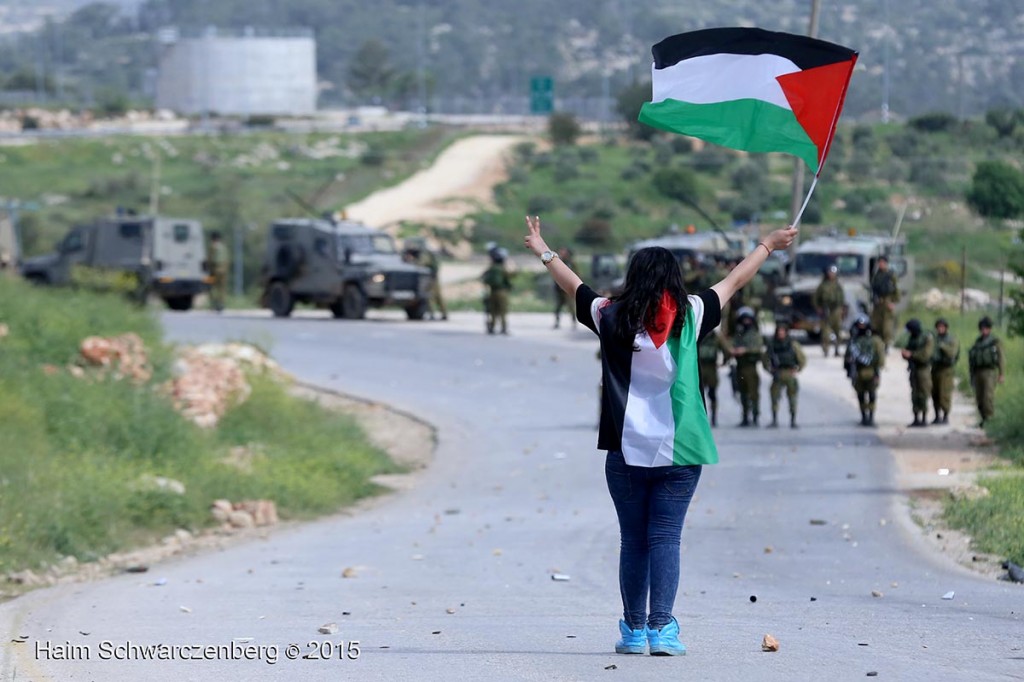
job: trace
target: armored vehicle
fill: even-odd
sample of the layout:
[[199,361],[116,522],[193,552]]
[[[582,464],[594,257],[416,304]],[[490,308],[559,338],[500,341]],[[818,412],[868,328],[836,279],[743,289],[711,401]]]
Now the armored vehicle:
[[392,238],[385,233],[354,222],[296,218],[275,221],[269,228],[263,271],[264,283],[263,305],[279,317],[289,317],[296,303],[306,303],[331,310],[335,318],[362,319],[368,307],[398,306],[404,309],[410,320],[421,320],[429,310],[428,299],[432,276],[429,269],[403,260]]
[[[633,255],[642,248],[658,246],[668,249],[675,255],[686,276],[690,275],[694,268],[703,271],[711,270],[717,265],[721,267],[728,261],[742,258],[758,243],[748,244],[749,240],[739,234],[728,237],[718,232],[701,232],[672,234],[636,242],[629,246],[625,258],[609,254],[596,254],[592,257],[591,274],[595,289],[606,294],[621,291],[625,268]],[[760,270],[771,290],[782,278],[783,262],[776,258],[770,258]]]
[[[859,313],[869,314],[872,306],[870,283],[880,257],[884,255],[888,258],[890,267],[897,276],[900,289],[904,294],[912,289],[913,279],[912,261],[905,253],[905,242],[902,238],[894,240],[884,235],[817,236],[800,244],[790,270],[789,284],[776,290],[775,321],[789,323],[792,329],[803,330],[811,341],[820,339],[821,321],[814,303],[814,294],[823,277],[824,271],[834,265],[838,270],[838,277],[846,297],[843,328],[848,330]],[[906,306],[910,296],[903,295],[898,310]]]
[[75,285],[122,289],[144,302],[151,293],[162,298],[171,310],[187,310],[192,307],[195,296],[208,290],[210,282],[204,270],[206,251],[203,229],[198,221],[178,218],[121,215],[100,219],[90,224],[73,227],[58,244],[56,252],[24,260],[20,271],[25,278],[35,283],[60,286]]

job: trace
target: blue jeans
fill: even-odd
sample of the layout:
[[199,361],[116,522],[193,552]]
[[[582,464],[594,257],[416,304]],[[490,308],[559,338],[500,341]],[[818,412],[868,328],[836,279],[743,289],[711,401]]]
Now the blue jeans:
[[[700,465],[651,467],[637,467],[626,464],[621,452],[609,451],[606,458],[606,479],[619,521],[621,542],[619,571],[620,589],[626,623],[633,629],[641,629],[646,624],[653,629],[660,629],[672,620],[672,610],[679,582],[681,532],[687,509],[703,469]],[[645,615],[649,595],[650,605],[649,618]]]

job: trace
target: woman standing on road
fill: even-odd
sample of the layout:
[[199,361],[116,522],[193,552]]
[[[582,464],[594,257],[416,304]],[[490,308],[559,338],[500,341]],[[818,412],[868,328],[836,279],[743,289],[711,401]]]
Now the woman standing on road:
[[557,285],[576,301],[577,318],[600,337],[603,380],[598,448],[607,451],[605,468],[608,487],[616,509],[621,537],[619,579],[624,612],[615,652],[640,654],[683,655],[687,649],[679,640],[679,626],[672,614],[679,578],[680,540],[684,518],[703,466],[719,460],[700,393],[697,343],[721,323],[721,309],[755,274],[773,250],[788,248],[797,233],[793,228],[773,232],[730,273],[711,288],[691,296],[685,290],[679,265],[670,251],[659,247],[643,248],[631,258],[622,294],[610,299],[599,296],[551,251],[542,237],[539,217],[527,217],[526,247],[541,258]]

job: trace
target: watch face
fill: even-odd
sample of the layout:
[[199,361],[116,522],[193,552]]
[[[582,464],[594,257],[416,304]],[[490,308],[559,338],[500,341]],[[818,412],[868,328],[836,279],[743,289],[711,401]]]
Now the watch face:
[[542,254],[541,259],[544,264],[550,263],[553,259],[555,254],[551,251],[547,251]]

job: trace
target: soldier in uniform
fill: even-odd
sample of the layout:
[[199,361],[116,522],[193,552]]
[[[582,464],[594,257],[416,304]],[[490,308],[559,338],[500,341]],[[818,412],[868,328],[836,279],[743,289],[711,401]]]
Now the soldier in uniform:
[[914,421],[908,426],[915,427],[922,427],[927,425],[927,410],[928,400],[932,390],[931,379],[931,363],[934,350],[934,342],[930,333],[923,329],[920,321],[915,318],[906,322],[906,327],[909,337],[906,342],[906,347],[901,350],[902,357],[907,360],[911,391],[912,407],[914,414]]
[[512,288],[511,276],[505,266],[507,251],[502,248],[496,248],[491,251],[492,264],[483,274],[482,279],[488,290],[486,298],[486,326],[488,334],[495,334],[500,322],[500,330],[502,334],[508,334],[507,321],[509,292]]
[[430,270],[430,288],[427,294],[427,301],[430,306],[430,318],[434,319],[434,309],[441,313],[441,320],[447,319],[447,307],[444,303],[444,298],[441,294],[440,270],[441,266],[436,254],[427,247],[426,243],[421,240],[407,244],[407,248],[412,256],[415,264],[420,265]]
[[991,334],[993,326],[992,320],[986,316],[979,321],[979,336],[969,351],[969,366],[971,383],[976,399],[982,426],[994,415],[994,396],[996,384],[1004,382],[1005,361],[999,340]]
[[737,312],[737,332],[732,341],[732,356],[736,359],[738,380],[740,388],[740,396],[743,412],[743,417],[739,427],[759,426],[760,379],[758,369],[763,353],[763,339],[760,334],[753,309],[744,305]]
[[872,325],[876,332],[884,341],[887,350],[892,344],[895,305],[900,299],[896,275],[890,270],[887,257],[883,255],[879,257],[876,271],[871,280],[871,288],[873,304],[872,315]]
[[824,272],[822,281],[815,291],[813,301],[821,321],[821,341],[825,357],[828,357],[830,342],[834,346],[834,356],[839,358],[840,336],[843,319],[843,310],[845,303],[845,295],[842,287],[838,280],[838,268],[832,264]]
[[729,346],[718,332],[712,332],[701,341],[698,347],[699,377],[702,396],[710,403],[711,426],[717,426],[717,411],[718,407],[717,390],[719,383],[718,369],[720,365],[719,358],[727,359],[731,356]]
[[799,391],[797,375],[806,365],[806,358],[798,343],[789,336],[787,325],[779,323],[776,327],[774,335],[767,347],[764,357],[764,367],[773,377],[770,391],[772,410],[772,421],[769,428],[778,428],[778,410],[783,388],[785,388],[791,416],[790,424],[791,428],[797,428],[797,398]]
[[874,426],[874,416],[876,404],[877,389],[880,381],[880,372],[884,366],[885,358],[885,349],[883,341],[872,333],[870,321],[866,315],[860,314],[851,329],[851,337],[845,353],[844,365],[857,395],[860,408],[862,426]]
[[958,340],[949,331],[948,321],[940,317],[935,324],[934,352],[932,358],[931,372],[932,390],[932,398],[935,415],[932,424],[947,424],[952,401],[954,371],[954,367],[960,357],[960,348]]
[[212,231],[210,237],[209,262],[209,273],[211,277],[210,292],[211,308],[217,312],[221,312],[225,306],[229,268],[228,250],[219,231]]
[[[560,325],[560,318],[563,307],[569,312],[572,325],[575,326],[576,320],[575,301],[568,295],[556,284],[554,286],[554,297],[555,301],[554,314],[554,328],[558,329]],[[573,253],[567,248],[563,247],[558,250],[558,257],[571,269],[575,271],[576,267],[573,258]]]

